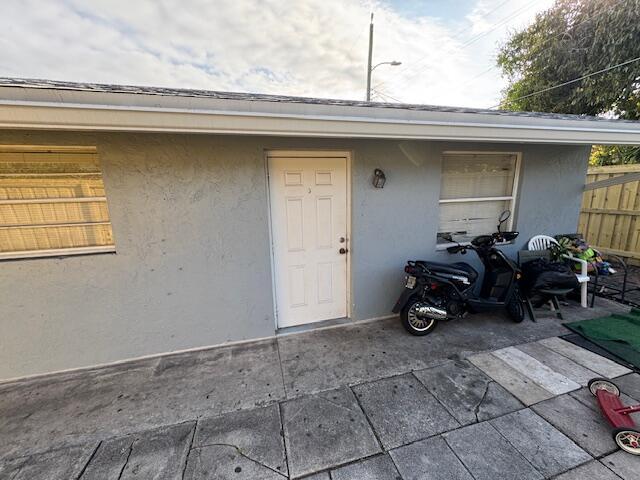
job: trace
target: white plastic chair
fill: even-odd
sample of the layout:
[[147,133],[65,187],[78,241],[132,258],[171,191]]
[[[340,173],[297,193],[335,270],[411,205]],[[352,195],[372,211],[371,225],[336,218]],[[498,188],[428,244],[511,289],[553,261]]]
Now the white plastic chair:
[[[577,279],[580,284],[581,292],[581,306],[587,309],[588,305],[587,299],[588,293],[588,287],[587,282],[589,282],[588,268],[588,264],[585,260],[574,257],[570,254],[564,254],[563,256],[568,259],[581,264],[581,272],[576,274]],[[528,250],[545,250],[554,245],[560,244],[559,242],[552,237],[547,235],[536,235],[529,240],[528,245]]]

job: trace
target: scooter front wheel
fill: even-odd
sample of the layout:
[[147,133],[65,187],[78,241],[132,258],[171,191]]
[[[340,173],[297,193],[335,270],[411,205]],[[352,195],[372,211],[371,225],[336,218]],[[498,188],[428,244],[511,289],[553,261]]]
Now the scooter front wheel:
[[513,294],[509,302],[506,307],[508,314],[512,321],[516,323],[520,323],[524,320],[525,314],[524,306],[524,302],[518,289],[516,289]]
[[401,310],[401,320],[404,327],[411,335],[422,336],[427,335],[433,331],[437,325],[438,319],[418,314],[421,306],[424,306],[424,302],[417,299],[413,299]]

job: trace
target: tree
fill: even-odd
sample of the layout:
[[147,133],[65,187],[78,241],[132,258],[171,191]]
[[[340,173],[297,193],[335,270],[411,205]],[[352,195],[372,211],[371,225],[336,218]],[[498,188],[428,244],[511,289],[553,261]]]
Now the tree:
[[[537,15],[535,21],[524,30],[514,33],[500,49],[497,62],[510,82],[503,92],[501,108],[511,110],[597,115],[636,120],[640,119],[640,60],[555,88],[558,85],[640,57],[640,0],[558,0],[550,9]],[[596,164],[616,164],[640,162],[640,149],[636,147],[603,147],[594,151],[591,161]]]
[[564,86],[529,96],[534,93],[603,69],[640,57],[640,0],[557,0],[554,6],[538,15],[532,25],[514,34],[500,50],[497,61],[509,80],[509,85],[503,93],[502,107],[508,109],[549,112],[597,115],[608,113],[622,118],[640,119],[640,60]]
[[634,146],[604,145],[594,145],[592,148],[589,164],[592,166],[614,165],[633,164],[640,163],[640,147]]

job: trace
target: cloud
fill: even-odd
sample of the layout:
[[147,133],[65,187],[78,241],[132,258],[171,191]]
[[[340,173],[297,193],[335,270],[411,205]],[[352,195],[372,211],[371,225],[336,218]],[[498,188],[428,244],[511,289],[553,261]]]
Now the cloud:
[[[478,0],[468,16],[462,19],[410,15],[396,11],[392,4],[351,0],[246,1],[242,0],[93,0],[3,0],[0,21],[0,76],[9,76],[109,83],[134,84],[341,98],[364,98],[369,12],[375,10],[374,62],[398,59],[404,63],[399,67],[382,66],[375,71],[373,81],[380,99],[393,97],[408,102],[478,106],[489,106],[496,102],[503,84],[497,69],[480,75],[492,65],[497,39],[503,38],[508,28],[530,20],[535,13],[552,1],[541,0],[491,33],[492,26],[530,3],[524,0],[513,0],[496,9],[505,0]],[[486,34],[482,39],[464,45],[479,34]]]

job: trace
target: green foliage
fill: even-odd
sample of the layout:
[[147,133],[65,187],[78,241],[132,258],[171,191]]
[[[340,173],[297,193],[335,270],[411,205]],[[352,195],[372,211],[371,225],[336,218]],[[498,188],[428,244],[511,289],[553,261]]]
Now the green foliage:
[[636,146],[602,145],[594,145],[592,148],[591,154],[589,162],[590,166],[601,166],[614,165],[633,164],[640,163],[640,147]]
[[[501,47],[497,61],[510,83],[503,93],[501,108],[513,110],[599,115],[605,114],[628,119],[640,119],[640,61],[602,73],[568,85],[524,98],[519,98],[527,95],[640,56],[640,0],[557,0],[553,7],[537,16],[533,24],[521,31],[513,34],[506,44]],[[624,163],[622,155],[614,161]]]
[[552,244],[549,248],[552,261],[564,261],[565,257],[563,256],[569,253],[572,244],[571,240],[565,237],[559,239],[557,244]]

